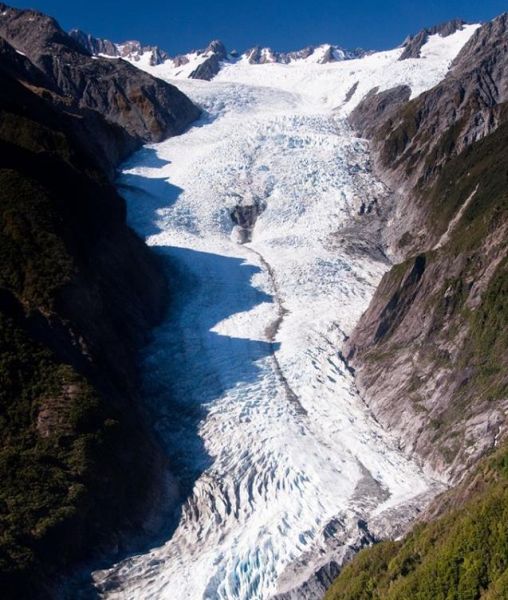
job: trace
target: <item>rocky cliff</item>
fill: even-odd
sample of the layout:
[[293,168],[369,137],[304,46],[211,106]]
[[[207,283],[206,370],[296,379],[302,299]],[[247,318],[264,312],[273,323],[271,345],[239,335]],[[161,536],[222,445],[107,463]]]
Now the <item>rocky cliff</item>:
[[408,453],[416,453],[441,474],[456,480],[502,437],[506,427],[507,389],[506,287],[507,283],[507,157],[497,149],[506,147],[508,130],[507,95],[508,17],[504,15],[479,28],[457,58],[446,79],[434,89],[409,102],[409,89],[401,88],[367,96],[351,118],[353,125],[370,138],[377,157],[377,169],[398,195],[386,236],[388,247],[398,263],[384,277],[369,308],[347,344],[348,359],[355,370],[360,388],[379,421],[400,434],[400,443]]
[[78,562],[104,552],[125,551],[124,533],[142,532],[151,509],[166,489],[167,463],[143,416],[138,395],[137,354],[165,310],[168,292],[162,266],[126,224],[125,203],[109,181],[119,160],[144,141],[151,141],[181,130],[199,111],[178,91],[120,61],[97,62],[65,34],[52,19],[36,13],[1,7],[0,30],[13,44],[0,38],[0,426],[0,584],[3,598],[54,598],[59,575]]
[[214,39],[204,51],[199,52],[207,57],[197,68],[193,70],[189,76],[189,78],[195,79],[210,80],[219,72],[221,66],[221,62],[228,58],[228,54],[226,49],[222,42]]
[[386,541],[360,553],[335,581],[326,596],[327,600],[389,600],[459,598],[499,600],[507,597],[507,453],[506,430],[508,403],[508,172],[508,120],[507,101],[508,15],[503,15],[479,28],[458,56],[443,83],[411,101],[408,87],[368,94],[351,117],[352,125],[372,141],[378,171],[395,192],[396,199],[386,234],[386,246],[397,264],[384,276],[369,307],[346,345],[346,355],[365,400],[380,422],[399,436],[400,446],[457,487],[435,499],[410,532],[398,542]]

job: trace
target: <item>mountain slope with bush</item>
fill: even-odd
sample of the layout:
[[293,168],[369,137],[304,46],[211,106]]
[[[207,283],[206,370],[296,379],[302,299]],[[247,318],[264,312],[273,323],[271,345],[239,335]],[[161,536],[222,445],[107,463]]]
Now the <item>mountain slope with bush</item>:
[[500,600],[508,595],[508,561],[506,416],[508,405],[508,158],[504,150],[508,144],[508,15],[504,15],[481,27],[458,56],[446,79],[432,90],[409,102],[409,94],[403,89],[367,96],[352,116],[353,125],[372,140],[379,172],[398,194],[386,240],[398,263],[385,275],[369,307],[347,344],[348,356],[364,398],[378,419],[398,435],[405,452],[416,456],[457,487],[437,498],[410,532],[398,542],[385,541],[361,552],[341,573],[326,595],[327,600],[420,600],[477,599]]
[[[140,128],[98,106],[91,108],[45,66],[44,59],[33,62],[0,38],[0,388],[0,584],[3,598],[54,598],[54,586],[61,574],[79,561],[106,551],[122,550],[126,532],[141,532],[152,507],[165,492],[166,461],[141,412],[138,394],[137,353],[164,312],[169,292],[161,263],[126,225],[126,207],[110,180],[117,162],[145,140],[160,139],[188,125],[200,112],[184,95],[143,73],[137,97],[143,102],[137,113]],[[161,124],[150,92],[158,88],[161,114],[167,115],[165,106],[172,106],[175,126]],[[124,112],[131,115],[138,100],[126,94]],[[37,20],[24,22],[27,38],[33,42],[27,23],[40,33]],[[51,46],[51,56],[56,63],[61,49]],[[21,20],[26,12],[7,9]],[[1,16],[0,28],[5,34],[5,16]],[[110,69],[113,82],[117,71]]]
[[505,600],[508,588],[508,452],[505,446],[480,465],[460,486],[436,500],[426,515],[434,519],[416,525],[406,537],[399,541],[384,541],[360,552],[350,565],[345,567],[326,594],[324,600],[437,600],[462,599]]

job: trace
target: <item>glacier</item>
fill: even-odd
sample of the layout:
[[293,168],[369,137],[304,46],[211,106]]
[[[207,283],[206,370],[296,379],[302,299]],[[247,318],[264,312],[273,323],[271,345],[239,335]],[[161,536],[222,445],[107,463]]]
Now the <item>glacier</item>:
[[[169,265],[173,301],[166,320],[156,331],[143,356],[144,395],[156,429],[181,477],[185,498],[175,517],[172,536],[147,552],[131,556],[93,575],[99,596],[109,599],[267,600],[274,597],[319,598],[326,582],[313,582],[314,575],[332,563],[335,567],[374,535],[395,534],[442,485],[433,474],[400,452],[397,439],[380,427],[355,389],[354,377],[339,352],[390,264],[382,249],[381,230],[393,197],[373,173],[367,142],[356,137],[344,118],[369,90],[408,84],[414,97],[438,83],[477,26],[467,26],[449,37],[431,36],[418,59],[398,61],[402,49],[372,54],[364,58],[323,65],[306,62],[253,65],[244,60],[225,65],[211,82],[181,79],[165,64],[145,68],[176,85],[204,110],[202,119],[185,134],[139,150],[124,166],[118,185],[127,202],[129,223]],[[254,207],[255,222],[246,242],[231,216],[238,207]]]

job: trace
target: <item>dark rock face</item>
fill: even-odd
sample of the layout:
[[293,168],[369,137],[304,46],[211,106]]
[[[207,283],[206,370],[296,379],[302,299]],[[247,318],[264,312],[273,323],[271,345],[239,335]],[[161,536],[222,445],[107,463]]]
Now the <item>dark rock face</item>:
[[376,344],[386,339],[403,320],[409,311],[415,299],[421,279],[425,271],[426,261],[425,255],[420,255],[415,258],[412,266],[399,288],[395,292],[384,307],[379,315],[379,323],[374,334],[373,342]]
[[259,45],[247,51],[246,54],[248,56],[248,60],[250,64],[261,64],[262,59],[263,61],[262,54],[262,49]]
[[37,68],[24,56],[16,51],[13,47],[0,37],[0,55],[1,61],[0,65],[4,74],[10,76],[15,79],[22,80],[33,86],[43,88],[48,92],[57,92],[56,88],[48,77]]
[[167,52],[156,46],[152,47],[148,47],[151,53],[150,62],[151,66],[155,66],[161,64],[170,58]]
[[320,64],[326,64],[342,60],[356,58],[361,58],[365,53],[363,50],[359,49],[351,52],[347,52],[343,50],[333,46],[329,46],[326,50],[322,58],[317,62]]
[[240,243],[249,243],[252,239],[252,233],[258,217],[266,209],[266,205],[263,201],[259,200],[249,204],[238,204],[231,213],[231,217],[233,221],[238,227],[238,239]]
[[[400,239],[404,237],[406,245],[404,252],[418,252],[422,223],[428,224],[427,205],[412,201],[419,190],[431,186],[447,161],[464,151],[469,145],[493,132],[503,120],[504,105],[508,100],[508,51],[507,47],[508,15],[504,14],[479,28],[460,52],[445,80],[432,89],[404,105],[400,105],[401,91],[394,90],[366,97],[351,118],[352,124],[361,132],[370,137],[378,158],[378,167],[386,181],[394,188],[402,191],[398,209],[398,215],[404,214],[404,219],[399,219],[394,236]],[[436,243],[446,224],[442,223],[441,229],[430,224],[425,233]],[[397,255],[397,241],[391,250]],[[383,105],[381,112],[378,105]]]
[[320,64],[326,64],[336,61],[335,57],[334,52],[332,47],[330,46],[325,52],[323,56],[320,60]]
[[62,96],[67,97],[75,108],[97,111],[108,121],[121,127],[138,144],[149,141],[160,141],[166,137],[180,133],[199,115],[199,111],[188,98],[172,86],[137,69],[125,61],[104,59],[91,56],[88,50],[61,29],[54,19],[34,11],[15,10],[0,4],[0,36],[16,49],[24,54],[49,80]]
[[444,81],[412,101],[405,101],[409,90],[401,88],[366,97],[351,117],[352,124],[372,141],[378,172],[396,192],[397,198],[386,240],[389,249],[398,262],[384,277],[369,307],[348,342],[346,352],[363,395],[379,421],[400,436],[400,444],[408,454],[415,454],[453,481],[463,476],[506,432],[508,401],[508,340],[504,332],[508,324],[508,311],[504,291],[508,280],[507,155],[499,150],[508,145],[508,16],[504,15],[479,28],[462,50]]
[[188,78],[194,79],[198,79],[210,81],[220,70],[221,59],[215,54],[213,54],[208,58],[195,69],[191,73]]
[[426,44],[429,36],[438,34],[442,37],[446,37],[463,28],[466,23],[460,19],[455,19],[430,28],[424,29],[414,36],[410,36],[404,43],[404,51],[399,60],[404,60],[412,58],[419,58],[422,46]]
[[227,58],[228,53],[226,48],[223,43],[219,40],[213,40],[208,46],[203,53],[214,53],[218,58],[223,60]]
[[[378,88],[371,90],[352,112],[349,118],[350,124],[364,137],[371,138],[376,132],[381,124],[385,122],[388,117],[393,115],[409,100],[411,93],[409,86],[398,86],[398,87],[383,91],[378,93]],[[356,90],[357,85],[352,89],[348,95],[350,100]]]
[[199,65],[196,69],[192,71],[189,77],[193,79],[210,80],[219,72],[222,62],[228,59],[228,53],[223,43],[219,40],[215,40],[210,43],[206,49],[199,52],[208,56],[205,61]]
[[182,94],[121,61],[95,61],[81,45],[63,32],[52,18],[30,11],[19,11],[0,6],[0,28],[13,44],[0,37],[0,415],[0,586],[3,598],[55,598],[59,578],[78,562],[114,552],[126,552],[133,535],[143,535],[149,515],[167,493],[168,463],[144,417],[139,396],[138,352],[148,338],[149,330],[162,318],[169,294],[161,264],[126,224],[126,205],[111,183],[117,163],[145,140],[155,140],[181,129],[198,110]]
[[[79,107],[69,98],[62,96],[53,80],[46,75],[25,57],[20,54],[9,44],[0,37],[0,49],[1,69],[3,74],[29,87],[37,94],[49,102],[44,114],[44,119],[49,119],[51,114],[51,125],[57,127],[62,113],[76,116],[69,126],[76,138],[80,140],[81,147],[89,154],[89,159],[107,173],[111,179],[114,175],[116,165],[138,146],[140,142],[119,126],[105,120],[97,111]],[[26,100],[30,108],[39,114],[40,106],[30,95]],[[6,93],[3,100],[7,103],[12,103],[12,99]]]

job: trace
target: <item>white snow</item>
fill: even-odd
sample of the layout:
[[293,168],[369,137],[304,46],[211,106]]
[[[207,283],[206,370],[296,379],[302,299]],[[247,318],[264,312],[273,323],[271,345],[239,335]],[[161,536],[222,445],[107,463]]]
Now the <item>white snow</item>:
[[[357,212],[362,202],[377,198],[382,204],[387,193],[370,171],[368,145],[355,137],[342,118],[373,86],[383,89],[403,83],[411,85],[414,96],[438,82],[461,45],[474,30],[473,26],[447,38],[429,40],[423,59],[397,61],[401,49],[334,64],[247,65],[241,61],[225,67],[213,82],[178,80],[178,86],[207,111],[200,123],[182,136],[142,149],[125,166],[121,182],[128,204],[130,224],[181,274],[172,282],[173,304],[167,321],[158,328],[144,358],[146,396],[174,464],[192,488],[171,537],[164,544],[93,575],[104,597],[112,599],[266,599],[300,582],[331,557],[325,527],[336,518],[345,524],[336,535],[353,540],[356,519],[368,520],[429,490],[434,481],[398,451],[395,440],[377,424],[356,392],[353,380],[337,353],[367,305],[387,265],[366,253],[351,253],[341,239],[340,229],[353,222],[362,224]],[[261,201],[267,206],[256,223],[252,243],[238,245],[230,212],[240,201]],[[287,584],[281,576],[300,561],[306,563]],[[148,70],[163,78],[175,73],[165,64]],[[344,103],[345,94],[358,81],[352,101]]]
[[[163,71],[157,68],[162,65],[153,66],[149,63],[152,57],[152,51],[146,51],[139,54],[127,55],[123,58],[140,69],[148,71],[157,76],[168,80],[180,78],[185,79],[189,77],[195,69],[211,56],[211,52],[201,52],[195,51],[184,55],[187,62],[179,65],[173,58],[168,59],[162,63],[164,67]],[[118,46],[120,51],[122,47]]]
[[92,58],[106,58],[112,60],[118,60],[122,57],[118,56],[113,56],[103,53],[98,53],[97,56],[92,56]]

